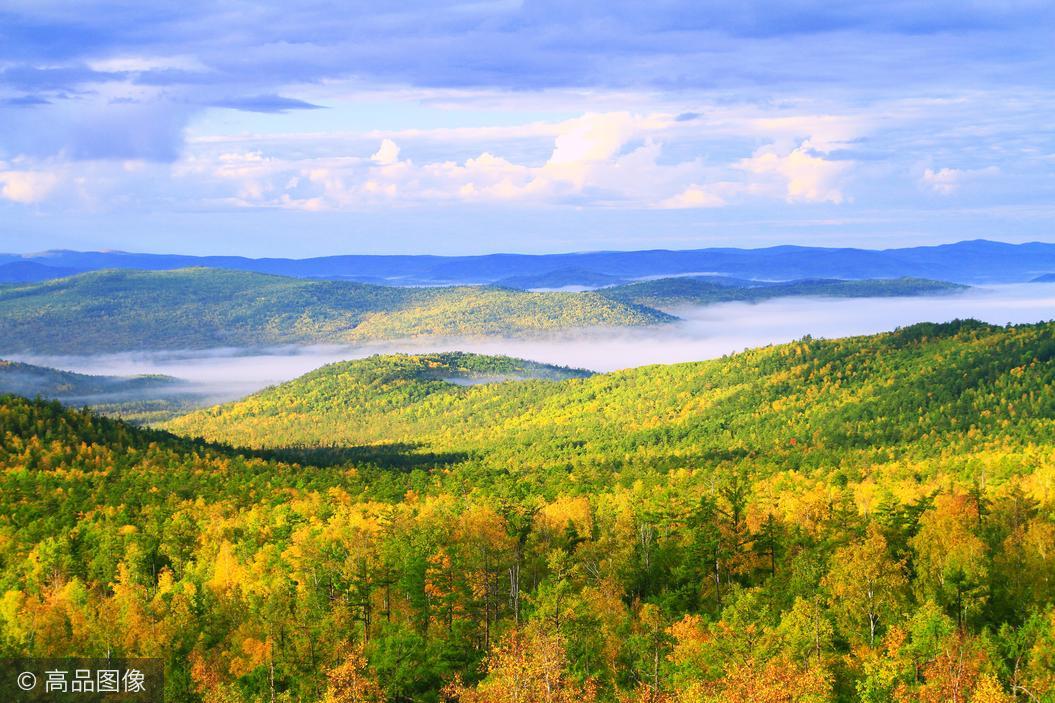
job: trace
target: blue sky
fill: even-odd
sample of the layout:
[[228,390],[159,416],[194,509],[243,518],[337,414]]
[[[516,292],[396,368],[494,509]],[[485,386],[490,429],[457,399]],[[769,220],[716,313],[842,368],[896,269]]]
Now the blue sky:
[[882,248],[984,237],[1009,241],[1055,241],[1055,50],[1055,6],[1046,0],[695,2],[417,2],[391,3],[129,2],[0,0],[0,251],[25,252],[59,248],[303,256],[339,253],[477,253],[796,244]]

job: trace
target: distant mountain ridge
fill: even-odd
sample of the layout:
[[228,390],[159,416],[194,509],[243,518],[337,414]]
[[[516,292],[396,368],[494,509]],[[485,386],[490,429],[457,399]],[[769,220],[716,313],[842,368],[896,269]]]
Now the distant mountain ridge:
[[50,267],[80,271],[119,268],[123,269],[164,270],[191,267],[221,268],[306,278],[344,279],[392,285],[429,285],[471,283],[494,283],[515,277],[543,277],[554,274],[567,285],[593,286],[599,276],[622,279],[692,274],[708,274],[777,281],[810,278],[838,278],[849,279],[919,277],[965,283],[995,283],[1026,282],[1055,270],[1055,244],[1038,242],[1014,244],[985,240],[974,240],[942,245],[880,250],[794,246],[779,246],[755,249],[719,248],[680,250],[608,251],[535,255],[523,254],[495,254],[475,256],[401,255],[341,255],[299,259],[151,254],[110,251],[100,252],[52,251],[26,255],[0,254],[0,263],[29,262]]
[[78,269],[64,267],[50,266],[27,260],[17,260],[4,263],[0,263],[0,283],[24,283],[35,282],[70,276],[82,272]]

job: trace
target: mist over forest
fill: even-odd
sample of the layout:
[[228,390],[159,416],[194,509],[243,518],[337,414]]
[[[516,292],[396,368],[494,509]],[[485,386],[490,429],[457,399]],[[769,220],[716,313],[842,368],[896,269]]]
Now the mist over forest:
[[177,350],[91,355],[11,355],[14,360],[89,374],[120,376],[163,374],[183,380],[185,391],[201,395],[202,402],[215,403],[237,399],[270,385],[289,380],[329,363],[366,357],[374,354],[459,351],[508,356],[601,372],[654,364],[706,360],[751,348],[791,341],[806,336],[828,338],[872,334],[920,322],[940,322],[970,318],[993,324],[1026,323],[1050,319],[1055,313],[1055,282],[974,287],[962,292],[947,295],[900,298],[782,298],[755,303],[724,303],[668,309],[681,320],[667,325],[636,328],[563,331],[533,338],[489,337],[419,338],[351,346],[335,345],[286,346],[263,349],[224,348],[202,351]]

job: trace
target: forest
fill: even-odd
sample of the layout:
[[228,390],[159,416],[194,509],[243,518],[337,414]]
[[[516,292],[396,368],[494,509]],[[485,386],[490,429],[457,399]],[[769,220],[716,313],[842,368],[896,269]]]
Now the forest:
[[238,402],[190,414],[153,430],[50,402],[4,395],[0,403],[0,655],[156,656],[166,661],[166,700],[211,703],[286,701],[626,702],[651,703],[906,701],[985,703],[1055,699],[1055,324],[997,327],[963,320],[835,341],[806,339],[709,361],[598,374],[468,354],[396,355],[335,364]]

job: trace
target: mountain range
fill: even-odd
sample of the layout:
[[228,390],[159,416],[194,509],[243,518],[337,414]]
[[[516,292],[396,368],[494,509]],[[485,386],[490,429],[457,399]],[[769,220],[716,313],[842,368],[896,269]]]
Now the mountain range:
[[30,254],[0,254],[0,282],[24,282],[29,276],[57,278],[75,272],[117,268],[151,270],[203,267],[231,269],[306,278],[344,279],[392,285],[436,285],[497,283],[511,278],[542,277],[540,287],[559,287],[546,284],[548,276],[559,280],[559,286],[595,287],[629,279],[690,274],[714,274],[751,279],[778,281],[808,278],[862,279],[866,278],[917,277],[965,283],[1026,282],[1055,269],[1055,244],[1039,243],[1012,244],[986,240],[974,240],[942,245],[880,250],[786,246],[755,249],[717,248],[686,250],[607,251],[536,255],[520,254],[496,254],[476,256],[394,255],[347,255],[297,259],[226,256],[194,256],[113,251],[85,252],[62,250]]

